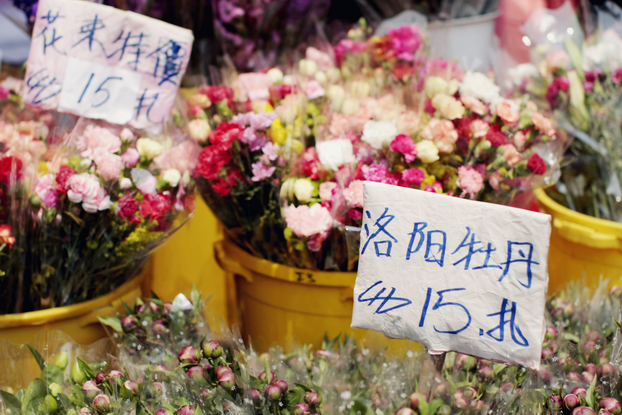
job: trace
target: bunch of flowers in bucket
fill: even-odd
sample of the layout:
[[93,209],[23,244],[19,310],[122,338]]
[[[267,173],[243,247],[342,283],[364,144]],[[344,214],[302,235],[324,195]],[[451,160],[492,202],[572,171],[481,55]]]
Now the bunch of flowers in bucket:
[[183,138],[174,143],[172,138],[148,136],[143,132],[98,122],[57,114],[15,110],[7,106],[0,124],[0,141],[3,145],[0,161],[1,218],[0,295],[0,313],[16,313],[74,304],[108,293],[135,275],[145,263],[151,250],[183,224],[194,211],[194,184],[189,175],[191,155],[197,144]]
[[507,203],[517,191],[550,182],[555,178],[557,155],[562,145],[551,122],[528,99],[508,100],[502,98],[493,80],[481,73],[465,73],[450,62],[424,59],[425,40],[417,30],[407,26],[393,29],[385,36],[360,40],[367,32],[363,25],[335,47],[334,55],[310,47],[292,74],[286,75],[276,67],[266,72],[240,75],[230,85],[205,87],[189,100],[190,110],[189,134],[203,145],[195,175],[202,195],[236,241],[255,255],[283,264],[313,269],[351,271],[356,269],[356,244],[347,244],[354,234],[345,231],[345,226],[360,227],[363,211],[362,182],[368,180],[479,200]]
[[556,123],[574,137],[567,152],[568,161],[562,172],[562,179],[557,189],[556,200],[578,212],[609,220],[622,221],[622,186],[622,135],[620,127],[622,123],[622,61],[618,53],[622,40],[612,29],[587,40],[582,52],[569,37],[565,42],[565,49],[551,51],[540,57],[537,66],[528,64],[522,65],[513,70],[517,90],[529,92],[548,104],[553,112]]

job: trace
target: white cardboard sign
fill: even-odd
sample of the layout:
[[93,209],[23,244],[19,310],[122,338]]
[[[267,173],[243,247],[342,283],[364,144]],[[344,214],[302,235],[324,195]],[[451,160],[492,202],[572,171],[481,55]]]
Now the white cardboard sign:
[[138,128],[148,128],[157,127],[169,117],[191,53],[193,38],[192,31],[141,15],[86,1],[68,0],[40,0],[34,26],[23,94],[24,103],[47,109],[53,109],[91,118],[101,119],[118,124],[129,124]]
[[392,338],[403,338],[422,343],[433,352],[456,351],[484,358],[539,369],[545,327],[544,316],[545,299],[548,283],[547,264],[551,216],[519,209],[365,181],[364,188],[365,201],[358,273],[355,287],[352,327],[379,331]]

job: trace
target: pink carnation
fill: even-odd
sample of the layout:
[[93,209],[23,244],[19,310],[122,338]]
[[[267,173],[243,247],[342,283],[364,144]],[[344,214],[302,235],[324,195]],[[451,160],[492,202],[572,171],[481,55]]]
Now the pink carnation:
[[333,61],[329,54],[323,52],[313,47],[307,47],[305,55],[306,59],[313,61],[317,64],[319,70],[324,71],[334,66]]
[[390,150],[395,152],[399,152],[405,156],[405,162],[409,163],[415,160],[417,154],[415,142],[408,136],[404,134],[398,134],[395,138],[390,145]]
[[364,196],[363,194],[364,182],[360,180],[356,180],[351,182],[347,189],[344,190],[344,196],[350,208],[360,207],[360,208],[364,207]]
[[388,31],[387,35],[391,38],[394,51],[396,56],[401,59],[409,61],[414,61],[414,53],[418,50],[421,45],[422,41],[418,28],[414,26],[405,25]]
[[555,130],[550,119],[546,118],[542,114],[538,112],[534,112],[532,115],[531,120],[535,126],[541,133],[545,134],[550,137],[555,137]]
[[311,237],[317,234],[324,234],[328,232],[332,229],[333,221],[332,217],[328,209],[317,203],[310,207],[306,205],[297,206],[291,205],[284,208],[284,215],[287,226],[292,230],[294,234],[300,237]]
[[513,167],[517,164],[522,160],[522,156],[517,150],[515,146],[511,144],[507,144],[503,146],[503,157],[509,167]]
[[179,144],[176,145],[162,155],[157,157],[154,160],[157,166],[164,170],[173,169],[177,169],[182,175],[187,171],[193,171],[198,163],[198,156],[202,149],[199,144],[192,140],[185,140]]
[[137,150],[133,148],[129,148],[126,152],[121,155],[121,158],[126,167],[134,167],[138,162],[140,158],[140,154]]
[[341,62],[346,54],[351,53],[359,53],[365,50],[366,44],[362,42],[355,41],[350,39],[342,39],[334,48],[335,57],[338,64]]
[[472,167],[464,166],[458,167],[458,177],[457,184],[465,193],[469,195],[471,199],[474,199],[481,189],[483,184],[483,178],[481,174]]
[[251,179],[255,182],[258,182],[265,179],[270,178],[276,169],[276,167],[270,167],[260,162],[252,163],[252,171],[253,175]]
[[81,203],[85,211],[92,213],[98,210],[107,210],[112,204],[110,198],[101,187],[100,183],[96,176],[86,173],[72,175],[67,181],[66,186],[68,189],[68,197],[73,203]]
[[454,144],[458,138],[458,134],[452,122],[448,120],[443,120],[432,117],[429,122],[422,132],[421,135],[423,139],[434,141],[440,153],[451,153],[454,148]]
[[499,102],[496,107],[497,115],[507,124],[512,124],[517,122],[519,118],[519,113],[514,109],[510,103],[506,102]]
[[96,148],[93,153],[93,159],[97,167],[97,172],[106,180],[111,180],[118,179],[124,166],[122,157],[108,152],[108,151],[102,148]]
[[469,125],[469,129],[472,134],[474,138],[481,138],[486,137],[490,128],[489,124],[487,122],[480,119],[474,119]]
[[365,179],[370,181],[377,182],[382,182],[387,177],[388,171],[386,166],[377,164],[375,164],[368,167],[364,173],[365,175]]
[[324,201],[331,201],[333,196],[333,190],[336,189],[337,185],[335,182],[324,182],[320,184],[319,189],[319,194],[320,198]]
[[107,129],[89,124],[85,129],[81,136],[78,137],[76,141],[76,146],[81,153],[81,156],[87,158],[91,158],[95,149],[100,148],[104,149],[111,153],[115,153],[121,150],[121,139],[117,136]]
[[464,95],[460,98],[464,106],[472,112],[482,116],[487,113],[487,109],[484,103],[478,99],[474,97]]
[[47,174],[37,180],[35,184],[34,193],[40,198],[43,203],[45,207],[49,208],[56,207],[58,203],[58,195],[55,188],[55,178],[53,174]]
[[408,187],[414,186],[419,187],[424,179],[425,177],[425,172],[418,168],[405,169],[407,170],[402,171],[401,181]]
[[272,84],[271,78],[266,73],[245,73],[239,75],[236,82],[240,92],[240,97],[241,101],[265,99],[270,99],[270,93],[269,89]]
[[321,97],[325,95],[325,91],[321,85],[317,82],[317,81],[313,80],[307,83],[306,87],[306,91],[307,99],[311,100],[314,99]]

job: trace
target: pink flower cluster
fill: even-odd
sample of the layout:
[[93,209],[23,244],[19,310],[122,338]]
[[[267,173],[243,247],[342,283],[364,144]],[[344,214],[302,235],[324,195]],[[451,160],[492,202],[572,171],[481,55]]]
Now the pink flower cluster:
[[392,39],[393,48],[396,55],[399,59],[410,61],[414,61],[414,54],[420,47],[422,43],[422,39],[418,27],[405,25],[391,30],[386,33]]
[[69,189],[67,193],[69,199],[75,203],[81,203],[84,210],[91,213],[98,211],[106,210],[110,208],[112,204],[110,198],[102,188],[99,179],[94,175],[87,173],[72,175],[67,182],[66,187]]

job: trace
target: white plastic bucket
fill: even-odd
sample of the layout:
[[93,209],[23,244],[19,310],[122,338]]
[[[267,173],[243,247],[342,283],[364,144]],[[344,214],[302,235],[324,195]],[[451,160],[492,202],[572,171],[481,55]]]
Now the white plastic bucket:
[[428,24],[427,28],[430,35],[431,47],[431,53],[433,57],[449,60],[456,60],[462,67],[475,70],[484,71],[491,69],[491,55],[494,32],[494,21],[500,12],[494,12],[483,15],[446,21],[435,21]]

